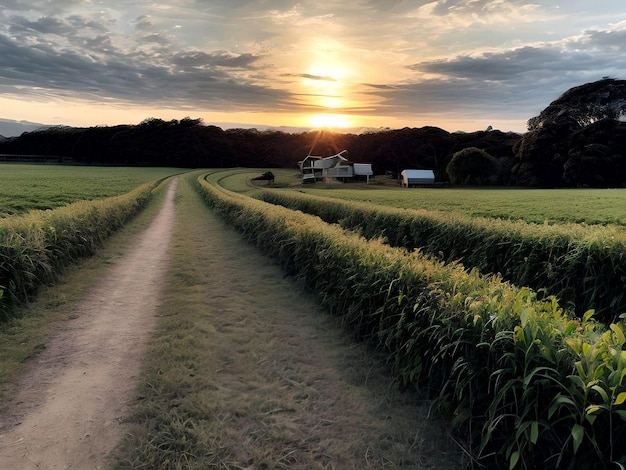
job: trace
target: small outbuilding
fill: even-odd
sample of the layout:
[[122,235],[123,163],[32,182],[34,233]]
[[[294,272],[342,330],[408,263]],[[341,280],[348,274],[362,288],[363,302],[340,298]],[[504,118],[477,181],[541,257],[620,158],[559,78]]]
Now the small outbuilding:
[[435,180],[435,176],[433,170],[415,169],[406,169],[401,172],[402,184],[403,187],[410,187],[424,185],[429,185],[434,184]]
[[373,176],[372,164],[367,163],[353,163],[354,176],[357,178],[361,178],[366,177],[364,178],[369,184],[369,178]]

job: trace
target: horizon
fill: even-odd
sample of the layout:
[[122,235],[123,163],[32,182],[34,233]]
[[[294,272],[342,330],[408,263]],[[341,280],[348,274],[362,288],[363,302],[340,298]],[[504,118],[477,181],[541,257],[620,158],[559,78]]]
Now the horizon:
[[374,0],[345,4],[337,0],[315,1],[193,0],[177,5],[143,0],[111,1],[103,5],[84,1],[64,0],[31,5],[21,0],[9,0],[0,13],[0,121],[40,123],[45,126],[89,127],[140,122],[150,117],[164,119],[200,118],[205,123],[236,128],[359,129],[375,129],[435,126],[450,132],[473,132],[488,128],[523,133],[529,120],[570,88],[607,77],[626,77],[626,65],[622,60],[626,35],[626,5],[583,0],[555,5],[554,1],[490,0],[391,0],[383,4]]
[[[418,129],[424,127],[439,127],[426,124],[422,126],[408,126],[393,128],[386,127],[370,128],[362,127],[346,128],[336,127],[338,128],[324,127],[315,128],[301,127],[257,125],[242,123],[209,123],[202,121],[199,125],[208,126],[215,126],[224,130],[235,129],[266,131],[267,130],[296,134],[309,132],[328,131],[340,134],[353,134],[358,135],[370,132],[382,132],[398,130],[406,128]],[[116,123],[94,126],[69,126],[61,124],[48,124],[36,123],[28,121],[16,121],[0,118],[0,137],[11,138],[18,137],[25,132],[34,132],[54,127],[84,128],[97,127],[132,126],[137,126],[141,122],[133,123]],[[450,133],[468,133],[484,131],[492,131],[511,132],[521,134],[525,132],[507,131],[495,128],[477,129],[471,131],[459,130],[454,130],[439,128]],[[157,117],[149,117],[148,119],[162,119]],[[193,119],[191,116],[185,116]]]

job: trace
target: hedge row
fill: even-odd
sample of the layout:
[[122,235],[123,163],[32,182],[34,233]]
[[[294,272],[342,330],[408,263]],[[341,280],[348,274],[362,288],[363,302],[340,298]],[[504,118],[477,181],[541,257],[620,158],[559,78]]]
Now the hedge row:
[[15,306],[32,298],[42,285],[53,283],[64,268],[80,258],[93,254],[106,238],[121,227],[144,207],[152,196],[152,191],[162,180],[145,184],[126,194],[94,201],[81,201],[49,211],[33,211],[24,215],[0,219],[0,321],[5,321],[15,313]]
[[255,245],[271,256],[319,297],[321,303],[358,337],[386,350],[403,383],[431,391],[439,410],[452,419],[475,458],[490,468],[601,468],[622,456],[626,425],[626,389],[622,383],[626,375],[625,324],[612,324],[609,330],[593,320],[590,311],[581,319],[570,318],[553,296],[540,301],[532,289],[516,287],[493,276],[485,276],[454,263],[446,264],[420,252],[390,247],[379,240],[368,240],[312,216],[225,191],[217,184],[200,179],[195,183],[203,199]]
[[284,191],[280,192],[265,190],[258,196],[265,201],[317,215],[328,223],[339,223],[346,228],[355,229],[368,238],[384,236],[391,245],[411,249],[417,248],[439,256],[446,261],[458,260],[467,266],[475,267],[485,273],[500,273],[504,278],[518,285],[546,291],[557,296],[564,305],[568,305],[580,315],[590,308],[595,309],[597,318],[607,322],[615,321],[620,314],[626,311],[626,231],[619,227],[590,226],[581,224],[543,225],[514,221],[470,217],[419,210],[406,210]]

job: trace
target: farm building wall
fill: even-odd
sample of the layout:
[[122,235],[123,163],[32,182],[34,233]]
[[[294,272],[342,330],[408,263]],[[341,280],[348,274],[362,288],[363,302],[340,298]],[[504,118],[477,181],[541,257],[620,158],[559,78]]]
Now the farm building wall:
[[401,172],[402,182],[402,186],[407,187],[419,185],[425,185],[434,184],[435,180],[435,176],[433,170],[404,170]]

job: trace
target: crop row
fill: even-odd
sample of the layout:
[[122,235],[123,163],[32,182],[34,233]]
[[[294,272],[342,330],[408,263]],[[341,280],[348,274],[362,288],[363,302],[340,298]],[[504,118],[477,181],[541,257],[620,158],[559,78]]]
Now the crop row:
[[597,318],[607,322],[615,321],[617,316],[626,311],[626,293],[623,286],[626,275],[626,233],[622,227],[591,226],[578,224],[543,225],[515,221],[477,218],[438,212],[394,208],[284,191],[264,190],[259,197],[269,202],[316,215],[330,223],[339,223],[342,227],[357,230],[366,238],[385,237],[389,244],[411,250],[415,248],[438,256],[447,261],[457,260],[469,267],[474,267],[485,273],[500,273],[503,278],[521,286],[528,286],[538,291],[543,290],[558,297],[562,303],[572,306],[579,315],[591,308],[595,309]]
[[495,468],[575,467],[591,469],[622,457],[620,444],[626,435],[626,390],[623,384],[626,368],[624,323],[614,324],[607,330],[588,313],[581,319],[570,318],[553,296],[540,300],[532,289],[516,287],[495,277],[464,270],[460,264],[447,264],[420,252],[390,247],[379,240],[369,240],[306,214],[229,192],[220,187],[215,174],[208,179],[197,179],[196,186],[203,199],[255,245],[278,261],[286,270],[317,295],[321,303],[357,337],[385,350],[404,384],[430,390],[439,411],[452,419],[476,458]]
[[54,282],[63,268],[80,258],[93,254],[96,248],[100,246],[105,238],[118,229],[145,206],[152,196],[152,191],[162,180],[145,183],[127,194],[94,201],[81,201],[49,211],[33,211],[23,215],[0,219],[0,322],[14,314],[16,305],[30,299],[41,286]]

